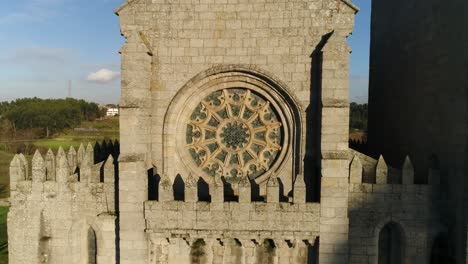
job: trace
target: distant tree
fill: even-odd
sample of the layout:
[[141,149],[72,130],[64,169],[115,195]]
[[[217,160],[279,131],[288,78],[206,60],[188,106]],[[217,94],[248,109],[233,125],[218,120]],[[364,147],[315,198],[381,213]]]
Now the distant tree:
[[366,104],[358,104],[354,102],[350,104],[350,129],[352,129],[367,130],[368,114],[368,105]]
[[118,106],[114,104],[106,104],[105,107],[108,108],[118,108]]
[[45,133],[48,137],[51,133],[56,133],[68,128],[72,128],[80,125],[82,121],[92,121],[102,116],[102,113],[97,104],[71,98],[63,99],[50,99],[28,98],[24,98],[9,102],[0,102],[0,119],[7,120],[11,125],[14,136],[17,130],[36,129],[42,129]]

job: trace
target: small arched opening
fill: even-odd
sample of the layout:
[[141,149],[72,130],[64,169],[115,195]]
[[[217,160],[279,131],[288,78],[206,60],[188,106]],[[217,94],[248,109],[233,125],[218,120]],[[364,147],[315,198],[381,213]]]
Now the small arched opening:
[[207,263],[207,259],[206,244],[204,240],[202,239],[198,239],[191,245],[190,254],[190,263],[193,264],[200,264]]
[[262,244],[257,248],[257,252],[256,257],[257,261],[256,263],[262,264],[266,264],[275,263],[276,253],[276,246],[273,240],[269,239],[265,239]]
[[403,257],[404,239],[402,229],[398,224],[392,222],[387,224],[380,230],[378,244],[378,264],[399,264],[403,263]]
[[87,253],[87,263],[90,264],[96,264],[97,262],[97,242],[96,235],[94,231],[91,227],[89,227],[87,232],[86,243],[87,249],[86,247]]
[[446,264],[455,263],[453,258],[451,258],[450,249],[450,245],[449,240],[447,234],[443,233],[441,234],[440,234],[436,237],[432,246],[431,253],[431,257],[430,264]]

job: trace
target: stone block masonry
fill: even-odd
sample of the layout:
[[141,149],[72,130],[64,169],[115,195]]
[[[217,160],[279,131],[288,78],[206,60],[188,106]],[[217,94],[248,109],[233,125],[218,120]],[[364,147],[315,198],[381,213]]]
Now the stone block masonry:
[[[439,215],[442,200],[439,183],[440,173],[437,169],[431,169],[427,175],[429,184],[414,184],[414,170],[410,158],[406,157],[401,170],[388,167],[382,155],[378,161],[359,153],[355,153],[350,165],[349,204],[349,226],[350,256],[349,263],[357,264],[362,263],[380,263],[383,254],[388,250],[387,258],[398,259],[403,263],[430,263],[431,252],[435,238],[441,233],[446,232]],[[393,227],[397,235],[393,239],[398,239],[399,246],[382,247],[385,242],[385,236],[384,231],[386,227]],[[363,171],[373,175],[375,181],[363,179]]]
[[389,167],[383,156],[377,160],[348,149],[349,105],[349,47],[345,40],[352,33],[357,8],[347,0],[128,0],[115,12],[119,15],[121,31],[126,40],[122,48],[122,95],[120,105],[120,155],[117,163],[111,158],[93,165],[93,148],[81,146],[78,151],[36,153],[31,168],[23,155],[15,155],[10,168],[12,203],[8,221],[10,263],[28,263],[211,264],[252,264],[429,263],[430,250],[443,253],[447,231],[440,213],[448,203],[439,195],[440,171],[433,165],[427,176],[427,184],[420,184],[409,156],[400,168]]
[[[269,202],[251,202],[250,183],[243,184],[243,188],[248,188],[249,192],[239,192],[239,202],[229,202],[225,201],[223,186],[210,186],[210,192],[213,196],[211,202],[198,201],[198,185],[190,183],[196,180],[189,180],[184,186],[185,201],[174,201],[173,189],[174,185],[168,178],[160,180],[158,201],[145,201],[146,230],[152,242],[150,248],[150,256],[155,259],[155,263],[191,263],[187,261],[199,254],[212,259],[210,263],[306,263],[311,260],[309,254],[314,251],[313,246],[317,247],[316,240],[319,234],[320,205],[316,203],[305,203],[305,197],[295,197],[296,203],[279,202],[278,196],[279,192],[278,188],[271,187],[268,194],[274,198],[265,197]],[[304,184],[300,180],[295,184],[299,187]],[[215,199],[216,193],[220,194],[219,199]],[[195,247],[201,247],[194,252]]]
[[[120,105],[120,154],[118,162],[118,180],[106,182],[106,164],[92,165],[89,159],[92,151],[82,148],[76,155],[49,152],[42,163],[38,157],[30,178],[24,157],[18,155],[12,163],[13,204],[10,223],[13,249],[11,254],[13,263],[49,262],[54,263],[118,263],[122,264],[159,263],[169,264],[200,263],[348,263],[348,189],[349,165],[347,144],[349,116],[348,87],[350,50],[345,41],[353,29],[357,8],[347,0],[232,0],[182,0],[174,1],[152,0],[128,0],[115,12],[119,15],[121,31],[126,40],[121,50],[122,62],[122,95]],[[109,219],[118,216],[114,237],[100,231],[112,229],[109,225],[101,229],[101,218]],[[34,219],[35,232],[22,233],[18,219]],[[115,248],[115,259],[111,259],[110,248]],[[72,169],[77,163],[79,178]],[[57,225],[58,219],[64,219],[62,227]]]
[[115,210],[114,197],[115,163],[111,155],[105,162],[94,164],[94,158],[93,147],[89,144],[86,149],[82,144],[77,153],[72,146],[67,155],[61,147],[56,154],[49,150],[44,158],[37,150],[30,166],[23,154],[16,155],[10,164],[11,206],[8,216],[9,263],[115,263],[116,259],[115,240]]
[[[121,31],[127,41],[122,48],[121,148],[120,197],[121,263],[145,263],[154,257],[153,263],[185,263],[187,259],[173,259],[171,254],[158,257],[158,252],[176,251],[188,257],[187,244],[199,244],[197,235],[185,241],[169,239],[180,230],[172,217],[181,216],[181,212],[159,209],[157,205],[172,206],[193,203],[193,209],[188,210],[187,217],[200,214],[221,225],[226,220],[233,225],[224,230],[228,239],[243,239],[229,235],[233,226],[248,228],[241,232],[251,232],[253,227],[264,225],[279,231],[282,227],[286,230],[297,224],[278,223],[268,218],[238,220],[243,214],[236,206],[245,203],[245,213],[253,213],[259,205],[274,208],[260,213],[275,216],[294,214],[275,207],[282,203],[284,210],[297,210],[297,216],[310,213],[316,223],[309,223],[305,218],[296,218],[305,234],[315,233],[307,239],[308,247],[317,246],[315,239],[318,233],[321,240],[320,263],[346,263],[348,257],[347,250],[348,162],[347,157],[349,52],[346,39],[352,32],[357,8],[347,0],[281,1],[260,0],[256,1],[168,1],[128,0],[116,11],[120,20]],[[216,213],[199,211],[198,206],[208,206],[185,197],[185,203],[175,202],[173,196],[159,192],[159,202],[147,202],[148,186],[154,186],[146,174],[150,170],[166,182],[175,183],[178,177],[186,183],[191,176],[203,179],[210,186],[211,206],[230,206]],[[289,246],[278,232],[278,236],[257,238],[255,243],[238,241],[242,245],[254,250],[263,245]],[[232,241],[220,243],[215,239],[222,239],[220,232],[211,240],[202,241],[215,252],[238,252]],[[252,204],[251,190],[238,184],[246,178],[258,187],[258,194],[266,199],[266,205]],[[232,181],[232,195],[238,197],[239,204],[224,202],[225,197],[215,182]],[[164,236],[154,237],[153,232],[166,224],[171,227]],[[205,223],[195,218],[190,225],[196,230]],[[236,138],[235,144],[225,144],[227,134]],[[214,253],[209,253],[209,262],[218,263]],[[159,211],[162,222],[147,219],[156,216]],[[320,200],[320,177],[325,188]],[[320,211],[335,212],[325,217],[320,215]],[[189,225],[180,218],[177,223]],[[307,211],[310,206],[314,207],[314,213]],[[237,140],[238,136],[242,136],[242,145]],[[303,181],[302,187],[294,184]]]

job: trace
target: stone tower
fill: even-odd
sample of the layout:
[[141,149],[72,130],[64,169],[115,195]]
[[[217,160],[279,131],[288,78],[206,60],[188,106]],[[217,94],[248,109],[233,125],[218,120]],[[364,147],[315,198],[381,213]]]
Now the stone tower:
[[447,229],[440,234],[446,239],[453,261],[445,263],[468,263],[467,235],[468,217],[466,210],[468,203],[468,179],[468,62],[468,32],[464,29],[468,22],[468,1],[456,0],[444,2],[434,0],[422,1],[378,1],[372,1],[372,20],[369,101],[369,146],[374,155],[383,154],[390,165],[401,164],[408,153],[414,163],[416,183],[427,183],[426,171],[437,166],[441,171],[441,192],[446,200],[446,205],[441,213],[441,221],[445,223]]
[[348,130],[349,116],[348,87],[350,50],[346,42],[353,29],[356,7],[347,0],[301,0],[297,1],[243,0],[180,0],[176,1],[150,0],[128,0],[116,11],[120,19],[121,31],[126,40],[122,50],[121,147],[119,193],[120,263],[295,263],[305,263],[319,256],[321,263],[348,263]]

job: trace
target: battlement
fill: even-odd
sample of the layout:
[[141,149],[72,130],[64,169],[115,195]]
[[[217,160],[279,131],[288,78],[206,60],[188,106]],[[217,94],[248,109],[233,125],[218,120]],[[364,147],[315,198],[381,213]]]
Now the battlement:
[[412,202],[428,203],[437,193],[433,190],[439,185],[440,179],[440,173],[437,168],[431,169],[428,173],[428,184],[414,184],[414,169],[410,159],[407,155],[401,169],[393,168],[387,165],[383,156],[376,160],[361,153],[356,152],[350,164],[349,191],[351,204],[356,207],[363,206],[370,206],[375,203],[390,206],[395,203]]
[[[208,183],[201,177],[194,177],[191,173],[185,180],[178,176],[173,180],[165,174],[157,182],[158,197],[156,200],[163,202],[178,200],[182,200],[188,202],[207,201],[199,195],[210,195],[210,202],[217,203],[228,202],[234,200],[243,203],[256,202],[263,199],[266,203],[278,203],[285,200],[295,204],[302,204],[306,203],[306,186],[304,180],[303,175],[297,175],[293,185],[292,197],[282,197],[280,194],[280,179],[273,175],[260,186],[255,181],[245,177],[235,182],[230,183],[222,177],[215,177]],[[206,185],[207,190],[200,187],[200,182]],[[227,193],[234,193],[234,189],[236,194],[228,197]],[[182,187],[184,190],[175,190]],[[263,197],[258,193],[264,193]],[[256,194],[254,189],[258,189]],[[264,187],[263,191],[259,190]]]
[[261,240],[269,238],[280,237],[308,241],[312,244],[319,231],[320,203],[306,203],[304,178],[300,176],[295,180],[293,202],[280,202],[278,181],[273,176],[267,181],[265,203],[252,200],[252,188],[250,180],[245,178],[238,183],[238,201],[226,201],[224,195],[225,185],[218,178],[209,184],[209,192],[211,196],[211,202],[199,201],[197,181],[191,174],[184,182],[184,201],[177,201],[174,196],[173,182],[168,176],[163,176],[159,183],[159,201],[145,201],[145,213],[148,233],[171,233],[175,231],[190,237],[204,237],[203,233],[208,232],[213,236],[222,237],[225,230],[230,230],[232,237],[240,238],[248,236],[249,239]]
[[[14,263],[81,263],[90,256],[94,254],[99,263],[115,263],[115,220],[116,216],[115,197],[115,184],[117,172],[117,164],[111,155],[104,157],[105,152],[95,153],[95,149],[99,149],[98,145],[94,146],[88,144],[86,149],[82,143],[77,152],[72,146],[67,153],[60,147],[56,153],[49,149],[44,156],[36,150],[30,165],[27,158],[22,154],[15,155],[10,165],[11,206],[8,217],[9,246],[11,245],[11,255],[10,260]],[[82,244],[89,248],[94,248],[94,252],[83,253]],[[23,252],[32,252],[24,255]]]
[[16,154],[10,164],[10,184],[12,203],[16,200],[24,200],[28,196],[33,194],[44,193],[43,198],[49,199],[69,193],[86,192],[90,192],[95,195],[99,193],[107,193],[106,198],[109,202],[114,200],[114,191],[115,173],[116,165],[111,154],[105,161],[94,164],[95,156],[93,145],[88,144],[86,149],[82,143],[77,151],[71,146],[67,154],[61,146],[55,154],[50,148],[44,157],[41,154],[37,149],[30,164],[23,154]]
[[[352,155],[353,157],[350,164],[350,175],[349,179],[351,184],[374,184],[381,185],[385,184],[410,186],[415,185],[414,176],[414,168],[411,159],[407,155],[401,169],[395,168],[388,166],[383,156],[380,156],[378,160],[372,158],[359,152],[352,150]],[[440,184],[440,172],[436,165],[430,168],[427,174],[427,184],[417,184],[421,186],[431,185],[436,186]]]
[[[350,224],[349,235],[352,260],[364,260],[371,263],[378,263],[376,258],[378,250],[377,245],[380,230],[386,225],[392,223],[399,227],[409,238],[417,233],[418,239],[408,239],[406,257],[410,259],[426,249],[425,245],[428,239],[427,235],[431,232],[430,228],[436,226],[438,219],[437,210],[440,200],[439,193],[440,171],[435,167],[428,172],[428,179],[426,184],[415,184],[414,177],[414,169],[410,158],[406,157],[401,169],[389,167],[382,156],[377,160],[352,150],[353,157],[350,164],[349,185],[349,199],[348,203]],[[407,261],[412,263],[415,261]]]

